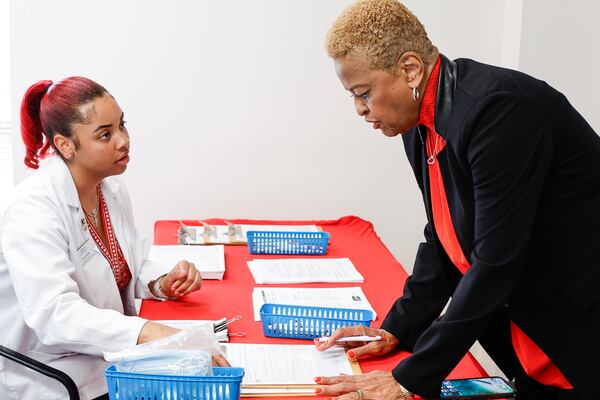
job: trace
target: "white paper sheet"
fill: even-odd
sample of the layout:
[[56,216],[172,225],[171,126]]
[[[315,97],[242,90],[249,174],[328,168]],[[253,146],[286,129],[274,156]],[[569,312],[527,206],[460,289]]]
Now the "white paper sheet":
[[259,311],[261,306],[266,303],[293,305],[317,306],[324,307],[355,309],[365,309],[373,311],[375,320],[377,315],[360,287],[326,288],[281,288],[255,287],[252,294],[254,315],[255,321],[260,321],[260,315]]
[[195,267],[200,273],[203,279],[222,279],[225,271],[225,266],[224,249],[223,245],[203,246],[171,245],[153,245],[150,250],[149,259],[165,266],[165,270],[163,273],[169,272],[179,261],[184,260],[194,263]]
[[248,388],[242,387],[240,393],[241,391],[241,397],[249,396],[255,397],[259,397],[259,395],[277,395],[279,394],[285,397],[293,395],[305,394],[308,395],[314,395],[314,388],[287,388],[283,387],[275,388]]
[[318,352],[314,345],[279,345],[257,344],[235,344],[229,343],[224,345],[226,352],[226,357],[232,366],[245,368],[245,375],[241,385],[315,385],[314,378],[318,376],[336,376],[340,374],[353,375],[351,366],[342,347],[335,346],[323,352]]
[[348,258],[296,258],[292,259],[257,259],[247,262],[249,268],[257,284],[311,283],[318,282],[365,282],[363,277]]
[[[184,330],[194,327],[198,325],[210,325],[212,328],[216,322],[223,321],[226,319],[224,318],[220,320],[155,320],[154,322],[160,323],[171,327]],[[214,333],[218,341],[223,342],[227,342],[229,339],[228,334],[228,330],[226,327],[224,330]]]

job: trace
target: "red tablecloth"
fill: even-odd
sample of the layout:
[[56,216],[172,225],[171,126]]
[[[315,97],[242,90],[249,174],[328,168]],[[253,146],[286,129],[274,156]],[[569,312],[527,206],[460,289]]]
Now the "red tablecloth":
[[[229,332],[244,332],[246,337],[232,337],[230,341],[239,343],[308,344],[306,340],[267,338],[263,335],[261,324],[254,321],[251,294],[254,286],[264,286],[255,284],[252,276],[245,262],[256,258],[280,258],[284,256],[262,256],[249,254],[247,246],[225,246],[226,272],[222,281],[212,280],[205,280],[201,290],[176,301],[163,301],[143,300],[140,316],[153,320],[166,319],[218,319],[224,317],[230,318],[239,314],[243,317],[229,326]],[[276,221],[229,219],[229,221],[240,224],[316,224],[331,235],[326,257],[348,257],[364,277],[366,281],[360,285],[378,315],[372,326],[379,327],[383,319],[396,298],[400,296],[407,275],[401,265],[385,246],[377,235],[371,223],[355,216],[347,216],[337,220],[317,221]],[[180,226],[179,221],[162,220],[155,223],[154,232],[154,245],[177,244],[177,231]],[[409,354],[405,352],[399,352],[390,356],[364,359],[359,362],[363,372],[378,370],[390,370],[402,359]],[[486,376],[485,371],[469,353],[450,374],[450,378],[458,378]],[[279,287],[331,287],[358,286],[352,283],[338,284],[329,284],[275,285]],[[198,220],[182,220],[187,226],[199,225]],[[222,219],[205,220],[212,224],[224,224]]]

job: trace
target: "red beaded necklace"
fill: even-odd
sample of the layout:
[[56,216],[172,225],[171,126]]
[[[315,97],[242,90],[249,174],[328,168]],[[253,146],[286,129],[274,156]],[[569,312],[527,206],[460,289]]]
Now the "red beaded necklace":
[[86,212],[86,219],[90,229],[90,233],[100,251],[107,260],[113,272],[117,285],[120,290],[124,289],[130,281],[132,276],[126,260],[125,259],[111,224],[109,212],[100,189],[98,189],[99,205],[103,226],[107,241],[108,248],[101,239],[94,224]]

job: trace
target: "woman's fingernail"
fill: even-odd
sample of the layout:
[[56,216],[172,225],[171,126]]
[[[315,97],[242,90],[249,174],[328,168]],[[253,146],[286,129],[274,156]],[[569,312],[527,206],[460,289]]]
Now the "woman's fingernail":
[[353,359],[357,358],[356,357],[356,353],[354,351],[350,350],[349,352],[348,350],[347,356],[348,354],[348,358]]
[[322,388],[316,388],[315,390],[315,394],[318,395],[322,393]]
[[315,376],[314,381],[317,383],[321,382],[322,378],[320,377],[316,377]]

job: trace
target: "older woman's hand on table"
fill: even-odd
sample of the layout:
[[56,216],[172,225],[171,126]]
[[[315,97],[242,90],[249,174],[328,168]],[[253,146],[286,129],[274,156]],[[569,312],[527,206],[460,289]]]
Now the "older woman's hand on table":
[[316,377],[315,382],[323,386],[316,389],[315,394],[319,396],[323,396],[332,397],[339,400],[366,400],[370,399],[385,400],[402,400],[406,399],[402,394],[399,383],[396,381],[390,372],[378,371],[373,371],[363,375],[343,375],[335,377]]
[[[331,396],[341,400],[382,399],[404,399],[398,383],[389,372],[374,371],[363,375],[343,375],[335,377],[316,377],[314,382],[324,386],[316,389],[316,394],[320,396]],[[380,336],[382,340],[369,342],[359,341],[343,342],[344,346],[352,349],[347,352],[348,358],[354,361],[365,355],[378,356],[390,353],[398,346],[399,340],[393,335],[383,329],[375,329],[360,325],[352,327],[339,328],[324,342],[315,341],[318,351],[324,351],[333,346],[341,338],[352,336]]]

